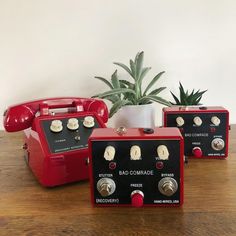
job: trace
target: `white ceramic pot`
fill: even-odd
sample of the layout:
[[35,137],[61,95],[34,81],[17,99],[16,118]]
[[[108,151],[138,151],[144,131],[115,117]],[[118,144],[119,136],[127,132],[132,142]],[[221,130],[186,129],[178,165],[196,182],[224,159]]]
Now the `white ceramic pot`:
[[109,126],[111,126],[115,128],[122,126],[126,127],[127,128],[154,128],[155,126],[155,105],[156,104],[152,103],[151,104],[139,105],[128,105],[121,108],[112,118],[109,124]]

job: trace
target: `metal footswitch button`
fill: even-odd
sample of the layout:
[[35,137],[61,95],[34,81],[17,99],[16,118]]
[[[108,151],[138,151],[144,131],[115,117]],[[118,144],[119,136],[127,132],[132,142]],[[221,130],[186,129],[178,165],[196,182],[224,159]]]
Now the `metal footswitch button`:
[[115,189],[116,189],[116,185],[114,181],[112,179],[108,178],[104,178],[100,179],[97,183],[97,188],[98,192],[102,195],[101,196],[105,197],[109,196],[114,193]]
[[178,184],[175,179],[174,179],[170,177],[165,177],[160,180],[158,184],[158,188],[161,193],[166,196],[171,196],[176,192],[178,188]]
[[225,143],[223,139],[219,138],[215,138],[214,140],[213,138],[211,145],[213,149],[217,151],[221,151],[225,146]]

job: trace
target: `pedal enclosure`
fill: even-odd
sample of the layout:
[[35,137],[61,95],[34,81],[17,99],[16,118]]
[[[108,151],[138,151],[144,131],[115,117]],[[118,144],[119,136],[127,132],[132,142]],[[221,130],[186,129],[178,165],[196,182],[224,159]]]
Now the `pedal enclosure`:
[[[108,128],[103,129],[94,129],[89,139],[89,162],[91,193],[91,200],[93,205],[98,206],[137,206],[137,199],[133,199],[133,193],[140,193],[142,197],[140,206],[180,206],[183,202],[183,139],[181,134],[177,128],[157,128],[153,129],[133,128],[127,129],[124,134],[117,133],[116,129]],[[171,178],[176,182],[178,186],[175,193],[171,196],[167,196],[162,194],[159,189],[159,182]],[[102,196],[99,190],[99,183],[105,179],[110,179],[115,187],[114,192],[108,196]],[[168,159],[162,159],[158,156],[157,149],[161,145],[166,147],[168,151]],[[111,146],[115,149],[114,158],[111,160],[105,160],[104,155],[106,148]],[[131,159],[131,148],[137,145],[140,149],[141,157],[137,160]]]
[[[197,107],[191,107],[175,106],[173,107],[163,108],[163,123],[164,127],[178,127],[180,130],[184,138],[184,154],[187,156],[199,158],[226,158],[228,155],[228,144],[229,122],[229,111],[222,107],[205,107],[201,106]],[[220,140],[222,146],[219,151],[215,149],[214,144]],[[194,122],[195,117],[199,117],[202,123],[198,127]],[[180,118],[184,120],[184,125],[178,126],[176,119]],[[215,125],[212,121],[213,117],[217,119],[219,124]],[[197,148],[201,155],[196,155],[195,151]]]
[[[24,130],[25,142],[24,146],[26,159],[30,168],[38,180],[43,186],[52,187],[78,181],[87,179],[89,178],[88,167],[88,139],[94,128],[105,127],[105,125],[101,119],[95,113],[87,112],[79,112],[77,113],[68,113],[51,116],[39,116],[35,118],[31,128]],[[51,131],[50,126],[53,120],[61,120],[63,127],[63,131],[56,133]],[[69,119],[72,118],[77,119],[79,123],[79,126],[77,130],[70,130],[66,127]],[[89,128],[83,127],[83,121],[86,116],[92,116],[94,119],[94,127]]]

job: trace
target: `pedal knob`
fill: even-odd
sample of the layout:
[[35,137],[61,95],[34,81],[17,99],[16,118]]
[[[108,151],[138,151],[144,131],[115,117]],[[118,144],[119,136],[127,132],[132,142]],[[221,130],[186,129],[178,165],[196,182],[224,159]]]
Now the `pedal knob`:
[[60,120],[54,120],[51,122],[50,129],[51,131],[56,133],[61,132],[63,128],[62,121]]
[[220,122],[221,122],[219,118],[217,116],[213,116],[211,119],[211,121],[215,126],[219,126]]
[[131,205],[134,207],[141,207],[143,206],[143,202],[144,196],[143,192],[139,190],[134,190],[131,194]]
[[141,150],[139,146],[137,145],[133,145],[130,150],[130,159],[133,160],[140,160],[141,158]]
[[86,128],[90,128],[94,127],[95,123],[94,121],[94,117],[90,116],[86,116],[84,119],[83,124]]
[[107,146],[104,152],[104,159],[108,161],[112,161],[113,160],[115,156],[115,152],[116,152],[114,147],[112,146]]
[[70,130],[77,130],[79,128],[79,124],[78,119],[74,118],[70,118],[67,123],[67,128]]
[[197,117],[194,117],[193,121],[196,126],[201,126],[202,124],[202,120],[199,116],[195,116]]
[[157,148],[157,153],[160,160],[168,160],[169,156],[169,153],[168,148],[164,145],[159,145]]
[[179,127],[183,126],[185,122],[183,118],[181,117],[177,117],[176,120],[177,126]]
[[194,147],[192,151],[193,155],[198,158],[202,157],[202,151],[200,147]]

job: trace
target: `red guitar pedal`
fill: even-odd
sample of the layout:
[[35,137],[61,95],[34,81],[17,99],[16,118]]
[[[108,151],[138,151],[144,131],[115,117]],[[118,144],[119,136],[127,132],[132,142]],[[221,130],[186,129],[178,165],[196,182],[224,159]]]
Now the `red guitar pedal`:
[[88,138],[92,132],[93,128],[104,127],[108,119],[108,111],[104,102],[100,100],[81,98],[51,98],[53,99],[38,100],[9,107],[4,116],[4,128],[9,132],[24,130],[25,138],[25,143],[23,147],[25,150],[27,163],[36,177],[43,186],[56,186],[88,178]]
[[225,108],[221,107],[186,107],[176,106],[174,107],[163,108],[163,122],[165,127],[178,127],[180,130],[184,138],[185,148],[185,152],[183,153],[187,156],[190,156],[198,158],[226,158],[228,155],[228,141],[229,119],[229,112]]
[[89,160],[91,192],[91,200],[93,205],[100,206],[132,206],[136,207],[147,206],[180,206],[183,202],[183,139],[181,134],[177,128],[158,128],[152,129],[134,128],[126,129],[122,127],[116,130],[111,128],[99,129],[95,129],[89,139]]

